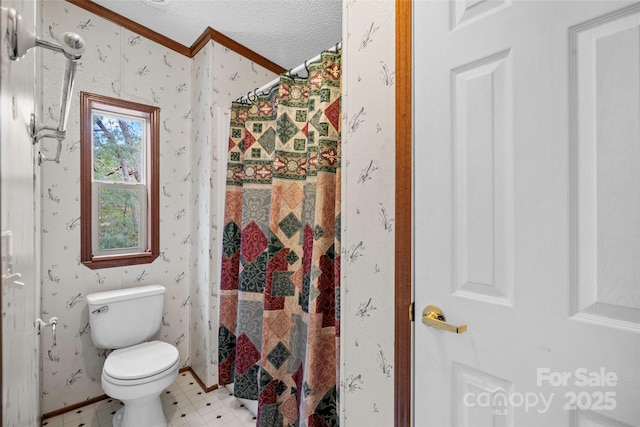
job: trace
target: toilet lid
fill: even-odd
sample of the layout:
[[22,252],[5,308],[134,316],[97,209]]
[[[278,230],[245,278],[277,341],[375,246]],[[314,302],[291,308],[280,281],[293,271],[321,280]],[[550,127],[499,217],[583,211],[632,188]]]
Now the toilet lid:
[[179,355],[177,348],[170,344],[159,341],[152,341],[139,344],[131,347],[119,349],[112,352],[107,358],[102,371],[111,378],[123,380],[132,380],[144,378],[156,375],[170,368],[178,362]]

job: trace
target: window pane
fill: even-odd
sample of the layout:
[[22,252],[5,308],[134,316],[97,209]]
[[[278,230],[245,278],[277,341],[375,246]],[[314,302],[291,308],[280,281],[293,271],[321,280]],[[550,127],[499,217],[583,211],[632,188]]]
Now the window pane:
[[103,188],[97,188],[98,196],[99,250],[105,250],[135,248],[141,246],[140,239],[140,214],[141,210],[140,197],[140,192],[136,189],[131,189],[115,188],[111,189]]
[[125,182],[133,182],[144,183],[145,176],[144,161],[145,121],[134,117],[112,114],[99,111],[93,111],[93,179],[100,181]]

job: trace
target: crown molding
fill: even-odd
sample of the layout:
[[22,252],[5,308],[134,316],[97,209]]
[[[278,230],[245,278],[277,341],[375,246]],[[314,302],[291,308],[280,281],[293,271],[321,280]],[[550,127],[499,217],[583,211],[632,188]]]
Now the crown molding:
[[255,63],[276,74],[284,73],[286,69],[230,38],[208,26],[202,34],[192,45],[189,49],[190,51],[190,57],[195,56],[210,40],[220,44],[254,62]]
[[173,40],[142,25],[89,0],[66,0],[66,1],[87,11],[123,27],[185,56],[191,57],[189,48]]
[[181,44],[172,39],[161,34],[106,8],[90,0],[65,0],[68,2],[100,17],[123,27],[178,53],[187,57],[192,58],[210,41],[214,41],[239,54],[259,65],[277,74],[283,73],[287,70],[252,50],[208,26],[190,48]]

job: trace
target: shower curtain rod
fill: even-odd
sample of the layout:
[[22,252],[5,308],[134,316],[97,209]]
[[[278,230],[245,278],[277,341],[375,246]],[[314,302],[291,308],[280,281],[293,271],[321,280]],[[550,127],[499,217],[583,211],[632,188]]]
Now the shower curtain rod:
[[[264,85],[249,92],[245,95],[237,99],[236,102],[250,102],[252,96],[256,98],[258,94],[267,93],[271,91],[274,87],[278,85],[280,79],[279,77]],[[296,75],[303,70],[307,69],[308,65],[321,59],[321,54],[319,54],[314,57],[306,61],[294,68],[287,71],[288,76]],[[325,51],[334,52],[341,48],[341,42],[338,42],[336,45],[328,49],[323,50]]]

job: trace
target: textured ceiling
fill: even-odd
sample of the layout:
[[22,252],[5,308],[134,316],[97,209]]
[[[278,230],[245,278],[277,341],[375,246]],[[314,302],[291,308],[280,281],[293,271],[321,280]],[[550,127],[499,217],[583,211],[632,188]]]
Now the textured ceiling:
[[208,26],[285,68],[292,68],[315,56],[325,49],[333,46],[341,40],[342,0],[92,0],[96,3],[188,47],[192,45]]

